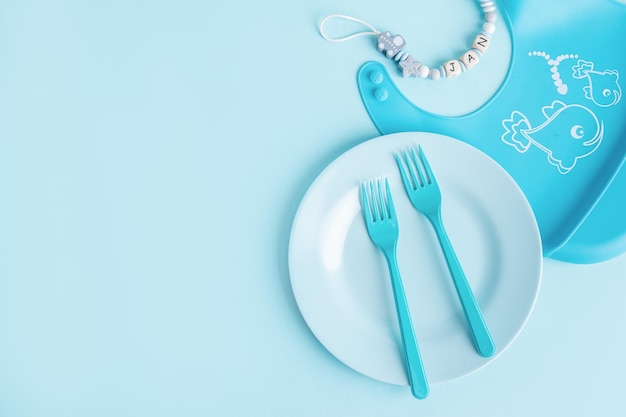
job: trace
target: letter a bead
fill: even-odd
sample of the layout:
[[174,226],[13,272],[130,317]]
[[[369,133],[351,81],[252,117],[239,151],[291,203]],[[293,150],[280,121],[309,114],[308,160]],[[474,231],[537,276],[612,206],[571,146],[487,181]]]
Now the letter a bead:
[[461,60],[467,69],[471,68],[478,63],[480,59],[479,58],[477,53],[471,50],[466,52],[466,53],[462,55]]

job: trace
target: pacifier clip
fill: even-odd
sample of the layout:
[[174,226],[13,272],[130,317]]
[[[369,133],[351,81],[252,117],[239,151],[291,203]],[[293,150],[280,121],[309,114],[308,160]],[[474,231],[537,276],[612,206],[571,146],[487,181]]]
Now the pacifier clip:
[[[396,61],[404,77],[429,78],[433,80],[455,77],[475,66],[489,47],[491,41],[491,37],[495,31],[495,24],[497,17],[495,3],[489,0],[481,0],[479,2],[484,14],[484,22],[481,30],[476,36],[471,46],[460,58],[447,60],[439,66],[432,68],[415,59],[412,55],[404,51],[407,42],[400,34],[392,35],[389,31],[381,32],[369,23],[351,16],[339,14],[332,14],[325,17],[320,23],[319,30],[322,37],[330,42],[341,42],[361,36],[377,36],[377,49],[388,58]],[[335,38],[328,36],[325,31],[325,26],[330,19],[342,19],[355,22],[366,26],[370,31],[357,32],[343,37]]]

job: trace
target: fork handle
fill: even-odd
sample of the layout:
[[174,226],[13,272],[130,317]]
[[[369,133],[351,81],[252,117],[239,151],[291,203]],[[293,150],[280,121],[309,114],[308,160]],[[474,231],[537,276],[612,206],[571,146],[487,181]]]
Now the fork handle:
[[496,348],[492,338],[471,288],[468,282],[443,225],[440,212],[438,215],[430,218],[436,233],[455,287],[467,320],[469,324],[470,329],[477,352],[484,357],[490,357],[495,353]]
[[413,327],[408,305],[406,298],[397,263],[395,249],[384,251],[389,268],[398,321],[403,345],[404,356],[412,394],[415,398],[422,399],[427,398],[429,391],[429,387]]

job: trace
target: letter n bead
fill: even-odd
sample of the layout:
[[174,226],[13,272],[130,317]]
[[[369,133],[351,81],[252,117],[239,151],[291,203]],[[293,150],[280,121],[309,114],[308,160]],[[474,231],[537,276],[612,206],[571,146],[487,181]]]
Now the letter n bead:
[[480,59],[478,55],[475,51],[470,50],[468,51],[462,55],[461,60],[467,69],[471,68],[478,63]]
[[454,77],[460,75],[462,71],[462,67],[460,62],[457,60],[449,60],[443,64],[444,70],[445,68],[446,78],[449,78]]
[[488,48],[490,43],[490,41],[489,37],[481,34],[480,34],[478,35],[477,35],[472,45],[472,48],[480,51],[484,53]]

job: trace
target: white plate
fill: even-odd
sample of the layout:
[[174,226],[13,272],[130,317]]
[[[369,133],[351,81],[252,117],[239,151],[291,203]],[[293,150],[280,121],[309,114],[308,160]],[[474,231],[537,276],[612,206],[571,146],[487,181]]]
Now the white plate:
[[[307,192],[297,212],[291,232],[289,250],[289,267],[293,291],[300,310],[309,327],[322,344],[336,357],[354,370],[378,380],[401,385],[408,384],[400,349],[400,338],[387,268],[384,258],[368,237],[360,209],[358,186],[365,179],[388,176],[399,222],[398,262],[427,376],[431,384],[464,376],[491,362],[509,346],[523,328],[533,308],[541,282],[542,252],[539,231],[530,206],[515,182],[496,162],[480,151],[458,140],[432,133],[410,132],[382,136],[360,144],[339,157],[320,174]],[[443,201],[442,213],[444,224],[497,346],[496,355],[484,359],[475,352],[460,305],[433,230],[428,221],[412,207],[406,196],[393,154],[418,144],[422,146],[440,185]]]

